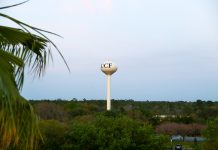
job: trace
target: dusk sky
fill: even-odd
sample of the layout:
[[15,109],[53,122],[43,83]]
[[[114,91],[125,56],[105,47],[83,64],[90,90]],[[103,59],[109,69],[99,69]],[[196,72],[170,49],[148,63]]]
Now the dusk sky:
[[[35,79],[27,72],[25,83],[21,94],[28,99],[70,99],[74,98],[81,99],[105,99],[106,95],[106,76],[100,71],[100,64],[107,60],[113,61],[118,65],[118,70],[112,77],[112,98],[117,99],[152,100],[166,100],[175,101],[182,100],[193,101],[198,99],[218,101],[218,0],[31,0],[23,5],[2,11],[7,14],[31,25],[57,33],[65,38],[48,35],[57,45],[66,59],[71,70],[70,74],[54,47],[53,49],[54,62],[49,64],[44,77]],[[18,0],[13,0],[9,1],[3,0],[0,4],[2,6],[22,2]],[[1,18],[1,24],[18,27],[12,23]]]

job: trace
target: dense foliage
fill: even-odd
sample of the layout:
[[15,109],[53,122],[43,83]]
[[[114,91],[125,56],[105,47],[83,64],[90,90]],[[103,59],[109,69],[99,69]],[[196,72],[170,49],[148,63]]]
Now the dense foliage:
[[[175,102],[157,102],[125,100],[112,100],[112,111],[109,112],[105,111],[106,107],[106,101],[100,100],[81,100],[73,99],[69,101],[60,99],[52,101],[44,100],[39,101],[33,100],[30,101],[41,119],[40,124],[40,128],[43,134],[44,140],[40,145],[40,149],[44,150],[55,149],[65,150],[84,149],[91,149],[101,150],[106,149],[110,150],[115,149],[136,149],[160,150],[169,149],[177,143],[175,142],[171,143],[170,138],[172,135],[176,135],[198,137],[206,136],[209,140],[203,143],[193,142],[187,145],[187,148],[202,149],[202,145],[212,141],[217,140],[215,136],[209,138],[210,132],[214,131],[214,129],[210,131],[213,127],[218,129],[214,120],[218,114],[216,111],[218,108],[218,102],[197,100],[196,102],[187,102],[183,101]],[[210,122],[207,127],[208,120]],[[203,136],[202,132],[206,132]]]
[[204,149],[207,150],[217,150],[218,148],[218,117],[216,118],[215,119],[208,122],[208,125],[206,130],[204,134],[207,139],[207,141],[204,146]]
[[141,122],[135,121],[125,116],[114,114],[112,115],[107,113],[99,114],[96,117],[86,116],[79,117],[72,121],[66,129],[65,125],[53,120],[41,121],[41,128],[43,132],[46,139],[44,145],[42,142],[40,149],[52,149],[75,150],[126,150],[130,150],[132,149],[141,150],[147,149],[151,150],[162,149],[166,149],[167,147],[168,138],[165,136],[157,136],[154,131],[151,125],[144,124]]

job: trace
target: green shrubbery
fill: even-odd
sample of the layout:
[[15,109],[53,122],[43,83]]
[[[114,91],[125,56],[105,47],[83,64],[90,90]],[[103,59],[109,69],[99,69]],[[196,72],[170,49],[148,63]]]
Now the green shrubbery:
[[156,135],[152,126],[144,123],[133,120],[125,116],[120,115],[106,112],[108,113],[101,113],[87,120],[83,119],[87,117],[82,116],[81,118],[79,117],[68,124],[68,127],[57,121],[41,121],[41,127],[43,134],[45,137],[45,142],[41,144],[41,149],[51,149],[76,150],[129,150],[133,149],[140,150],[148,149],[151,150],[162,149],[166,148],[167,142],[169,139],[165,136],[158,136]]
[[[71,101],[57,100],[53,101],[46,100],[42,101],[31,101],[38,114],[42,120],[40,122],[40,127],[44,141],[40,143],[40,150],[76,150],[111,150],[115,149],[128,150],[136,149],[137,150],[159,150],[170,149],[180,142],[170,142],[170,135],[193,136],[202,136],[207,138],[207,142],[182,142],[181,144],[186,148],[191,148],[201,150],[203,144],[205,150],[214,150],[211,148],[217,149],[218,141],[217,142],[218,128],[217,119],[213,119],[218,115],[215,113],[209,117],[202,115],[202,110],[218,109],[218,102],[205,102],[201,101],[193,102],[135,102],[131,100],[125,101],[120,100],[118,101],[113,100],[113,107],[112,111],[104,111],[106,103],[105,101],[90,100],[80,101],[75,100]],[[201,134],[204,129],[208,125],[204,135]],[[208,123],[207,125],[208,120],[213,120]],[[208,112],[204,112],[205,115]]]
[[207,140],[204,145],[204,150],[217,150],[218,148],[218,117],[213,120],[208,122],[208,124],[207,129],[206,129],[204,134],[207,139]]

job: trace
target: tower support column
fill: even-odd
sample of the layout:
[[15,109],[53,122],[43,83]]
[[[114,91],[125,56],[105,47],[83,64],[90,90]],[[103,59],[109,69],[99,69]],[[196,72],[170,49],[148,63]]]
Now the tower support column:
[[111,75],[107,75],[106,78],[107,76],[107,110],[110,111],[111,109]]

